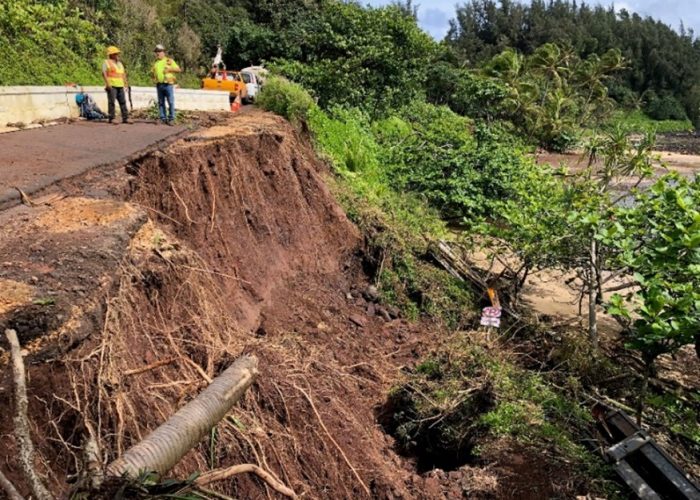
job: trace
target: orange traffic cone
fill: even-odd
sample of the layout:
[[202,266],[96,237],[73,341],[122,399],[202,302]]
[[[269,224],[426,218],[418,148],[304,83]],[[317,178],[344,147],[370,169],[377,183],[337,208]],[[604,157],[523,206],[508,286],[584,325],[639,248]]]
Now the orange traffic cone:
[[237,94],[236,98],[234,100],[231,104],[231,112],[237,112],[239,111],[241,107],[241,103],[240,94]]

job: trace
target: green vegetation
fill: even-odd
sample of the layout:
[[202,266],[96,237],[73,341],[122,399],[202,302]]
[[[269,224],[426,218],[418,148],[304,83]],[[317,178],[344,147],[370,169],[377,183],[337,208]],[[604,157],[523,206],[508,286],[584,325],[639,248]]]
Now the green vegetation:
[[700,325],[700,207],[700,177],[690,180],[675,174],[669,174],[659,179],[650,189],[637,194],[635,207],[617,209],[614,224],[606,233],[602,243],[610,245],[618,250],[619,265],[634,277],[635,290],[625,295],[616,294],[611,297],[608,311],[619,318],[624,327],[629,347],[640,352],[644,365],[643,373],[644,381],[638,404],[638,412],[641,414],[649,380],[655,373],[654,364],[659,355],[675,352],[683,346],[693,343]]
[[99,72],[99,52],[103,37],[101,30],[83,17],[79,11],[70,7],[66,0],[58,0],[54,2],[44,2],[20,0],[4,0],[0,5],[0,85],[38,85],[63,84],[71,82],[96,83],[101,80]]
[[687,399],[672,393],[658,394],[652,395],[646,399],[647,410],[653,417],[657,418],[674,433],[684,438],[694,444],[695,452],[700,451],[700,426],[697,425],[700,420],[700,410],[697,409],[700,405],[700,392],[695,392]]
[[691,122],[687,119],[681,120],[653,120],[641,110],[625,110],[621,109],[614,112],[606,126],[609,130],[613,130],[617,128],[633,133],[646,133],[653,132],[661,134],[664,133],[670,133],[691,132],[694,128]]
[[245,5],[231,7],[228,2],[203,0],[164,0],[153,2],[142,0],[7,0],[0,3],[0,85],[62,85],[67,83],[102,84],[100,69],[106,45],[118,45],[122,51],[123,59],[132,84],[151,85],[150,69],[153,59],[153,49],[158,42],[164,44],[185,71],[179,83],[184,86],[199,87],[199,75],[208,67],[219,42],[226,39],[233,23],[241,14],[245,17]]
[[[506,353],[497,353],[462,334],[457,334],[444,346],[418,366],[403,385],[394,389],[380,415],[380,422],[397,440],[399,448],[403,453],[416,456],[420,467],[438,466],[449,469],[484,458],[501,437],[535,449],[546,449],[549,460],[566,466],[574,477],[607,477],[604,464],[587,451],[579,437],[593,420],[586,408],[578,404],[573,397],[578,389],[578,382],[572,378],[568,386],[555,390],[545,376],[519,368]],[[605,480],[595,486],[602,493],[608,485]]]
[[425,92],[426,72],[436,48],[435,42],[417,26],[415,20],[404,15],[398,8],[368,9],[354,3],[324,2],[318,26],[300,35],[298,42],[303,46],[313,47],[313,51],[294,58],[276,58],[274,66],[277,70],[312,90],[320,105],[325,108],[335,105],[356,105],[360,102],[363,108],[374,116],[396,109],[424,96]]
[[373,127],[382,151],[381,160],[392,188],[398,191],[415,191],[426,197],[430,204],[439,209],[444,219],[452,220],[468,220],[470,224],[496,213],[512,196],[512,185],[534,168],[534,162],[524,156],[522,143],[498,124],[474,123],[469,119],[458,115],[447,108],[424,103],[416,103],[399,110],[390,117],[375,123]]
[[285,117],[291,122],[296,123],[307,120],[312,109],[315,108],[315,103],[308,93],[299,85],[282,78],[276,76],[269,79],[265,87],[265,91],[258,96],[258,104],[263,108]]
[[513,49],[507,49],[486,63],[483,70],[485,74],[506,85],[508,93],[503,102],[505,116],[519,127],[521,134],[531,140],[535,138],[541,146],[553,151],[564,151],[575,145],[583,124],[589,128],[596,128],[613,108],[613,102],[608,96],[607,81],[624,66],[620,52],[612,49],[600,56],[593,54],[583,60],[570,50],[548,43],[538,48],[529,56],[522,56]]
[[511,0],[471,0],[458,8],[455,23],[447,37],[447,44],[454,50],[459,61],[475,64],[488,60],[504,50],[511,48],[525,54],[531,54],[544,44],[553,43],[568,47],[582,59],[596,53],[600,58],[611,49],[619,51],[630,67],[617,75],[614,83],[610,85],[610,95],[625,107],[634,108],[641,104],[652,117],[659,119],[690,119],[696,126],[700,120],[700,48],[692,32],[680,27],[679,33],[662,22],[623,10],[618,13],[612,6],[604,6],[570,0],[515,2]]

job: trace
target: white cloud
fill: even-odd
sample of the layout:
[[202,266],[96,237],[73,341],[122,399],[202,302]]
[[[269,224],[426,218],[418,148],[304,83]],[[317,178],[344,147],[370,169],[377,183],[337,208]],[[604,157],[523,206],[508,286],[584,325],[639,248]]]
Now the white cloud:
[[634,10],[627,2],[616,2],[614,3],[615,11],[619,13],[620,11],[625,10],[631,13],[631,12],[635,12],[635,8]]

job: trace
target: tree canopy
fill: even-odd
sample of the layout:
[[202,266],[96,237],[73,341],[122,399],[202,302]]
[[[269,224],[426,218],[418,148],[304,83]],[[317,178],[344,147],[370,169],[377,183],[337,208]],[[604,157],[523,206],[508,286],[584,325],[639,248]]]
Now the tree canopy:
[[611,49],[619,50],[624,58],[630,63],[628,70],[619,74],[615,85],[611,85],[611,95],[624,104],[644,103],[647,111],[655,118],[664,119],[668,117],[683,118],[685,114],[697,124],[700,119],[700,44],[692,31],[680,26],[678,31],[654,18],[641,16],[623,9],[617,12],[611,7],[594,6],[573,0],[534,0],[529,4],[508,0],[472,0],[458,8],[446,40],[463,64],[476,65],[509,48],[528,55],[544,44],[551,43],[569,47],[583,59],[595,54],[601,56]]

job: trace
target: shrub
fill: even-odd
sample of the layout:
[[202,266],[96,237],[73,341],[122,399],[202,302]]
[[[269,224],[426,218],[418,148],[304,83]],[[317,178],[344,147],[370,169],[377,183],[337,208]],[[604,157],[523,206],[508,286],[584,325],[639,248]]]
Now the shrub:
[[470,131],[471,121],[452,112],[446,107],[416,102],[392,117],[374,124],[373,131],[381,147],[381,159],[389,182],[394,189],[415,191],[424,195],[437,209],[442,209],[449,205],[455,193],[447,184],[458,177],[468,182],[471,178],[466,161],[467,154],[474,149],[475,143]]
[[257,98],[257,104],[262,108],[280,115],[292,122],[297,123],[307,120],[310,112],[316,107],[315,102],[308,92],[299,85],[279,76],[274,76],[269,78]]
[[664,133],[689,132],[693,130],[693,125],[690,120],[654,120],[640,110],[632,111],[619,110],[613,114],[610,121],[605,128],[610,131],[612,131],[619,127],[631,133],[647,133],[651,132]]
[[453,111],[461,115],[490,121],[505,114],[504,101],[508,94],[508,90],[506,86],[496,80],[485,77],[476,72],[456,67],[448,62],[440,62],[432,67],[430,79],[427,90],[427,98],[429,102],[438,105],[446,105]]
[[616,80],[614,80],[608,83],[608,96],[612,99],[624,109],[632,110],[639,109],[640,103],[641,102],[639,94],[627,86]]
[[496,213],[513,194],[513,184],[524,177],[533,166],[533,162],[524,156],[520,142],[502,126],[496,123],[490,125],[482,124],[474,126],[471,120],[460,116],[443,106],[435,106],[423,103],[414,103],[394,116],[375,124],[373,130],[381,147],[381,161],[388,180],[394,189],[414,191],[422,195],[447,218],[476,221]]
[[355,2],[322,1],[318,12],[306,16],[316,21],[307,27],[306,21],[297,29],[298,23],[292,25],[296,37],[288,42],[307,49],[299,53],[287,49],[276,59],[275,68],[282,74],[312,90],[322,108],[327,109],[337,105],[359,107],[373,116],[381,116],[393,109],[424,97],[428,70],[438,44],[419,28],[416,21],[396,7],[366,8]]
[[656,120],[686,120],[688,119],[683,105],[674,97],[670,95],[663,96],[650,96],[644,110],[652,118]]

